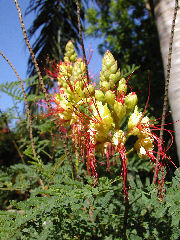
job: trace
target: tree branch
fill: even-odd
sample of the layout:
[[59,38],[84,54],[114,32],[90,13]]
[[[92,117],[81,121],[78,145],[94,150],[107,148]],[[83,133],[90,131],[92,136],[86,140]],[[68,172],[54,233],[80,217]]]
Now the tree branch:
[[80,19],[80,7],[79,0],[75,0],[77,7],[77,14],[78,22],[79,32],[81,44],[82,49],[83,53],[83,57],[85,64],[86,69],[87,81],[89,84],[89,78],[88,69],[86,56],[85,51],[83,39],[82,35],[82,31]]
[[21,11],[20,7],[17,0],[14,0],[16,7],[17,8],[20,21],[21,26],[23,33],[24,38],[27,46],[32,57],[35,67],[36,70],[38,75],[41,86],[42,89],[45,97],[45,99],[49,107],[51,107],[51,103],[50,105],[49,99],[46,88],[45,87],[44,83],[39,67],[34,53],[28,39],[24,24]]

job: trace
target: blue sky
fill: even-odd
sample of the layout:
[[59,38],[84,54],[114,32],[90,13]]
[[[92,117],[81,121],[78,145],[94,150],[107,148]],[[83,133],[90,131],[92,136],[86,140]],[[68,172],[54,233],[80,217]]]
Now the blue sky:
[[[0,50],[8,57],[11,62],[15,67],[21,78],[23,79],[27,78],[26,72],[29,53],[25,43],[20,25],[18,14],[13,0],[0,0],[0,7],[1,11],[0,18]],[[89,66],[89,71],[93,74],[99,75],[99,71],[101,68],[102,56],[98,55],[97,46],[100,41],[99,39],[87,38],[89,39],[85,39],[85,46],[86,50],[90,46],[94,51],[93,56],[91,62]],[[13,81],[18,81],[14,73],[10,67],[0,55],[0,83],[10,82]],[[25,17],[25,11],[28,5],[29,1],[27,0],[19,0],[19,5],[20,5],[26,30],[27,30],[32,23],[35,17],[34,13]],[[0,108],[3,112],[14,105],[12,99],[5,94],[0,91]],[[22,105],[20,105],[20,110],[22,110]],[[32,43],[34,39],[30,42]]]

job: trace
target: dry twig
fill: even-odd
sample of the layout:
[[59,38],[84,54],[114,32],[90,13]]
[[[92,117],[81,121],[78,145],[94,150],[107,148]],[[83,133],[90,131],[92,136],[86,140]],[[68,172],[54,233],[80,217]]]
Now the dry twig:
[[23,33],[24,38],[27,46],[28,46],[29,51],[32,57],[38,76],[41,86],[42,89],[45,97],[45,99],[49,107],[51,106],[49,100],[49,99],[46,88],[45,87],[43,79],[37,62],[36,58],[29,41],[27,35],[24,24],[21,11],[20,7],[17,0],[14,0],[16,7],[17,8],[20,21],[21,26]]
[[89,83],[89,78],[88,69],[86,56],[85,51],[83,40],[82,33],[81,25],[80,16],[80,7],[79,0],[76,0],[77,10],[77,14],[78,22],[79,32],[81,44],[82,49],[83,53],[83,57],[85,64],[86,70],[87,80]]

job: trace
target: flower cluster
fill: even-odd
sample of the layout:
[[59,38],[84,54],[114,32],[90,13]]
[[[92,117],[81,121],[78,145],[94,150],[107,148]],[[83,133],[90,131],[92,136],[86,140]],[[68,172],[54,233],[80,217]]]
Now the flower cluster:
[[51,108],[51,112],[59,121],[61,126],[65,128],[69,137],[73,140],[76,152],[79,152],[86,162],[88,172],[97,178],[96,165],[97,167],[96,154],[107,155],[107,169],[110,165],[110,157],[119,152],[119,155],[122,161],[122,173],[124,181],[124,190],[126,193],[127,161],[127,154],[125,144],[128,138],[132,135],[137,136],[137,140],[134,145],[132,150],[136,151],[140,158],[149,158],[156,166],[162,167],[161,163],[155,157],[156,153],[154,150],[155,146],[159,146],[159,156],[166,157],[165,151],[160,140],[152,131],[157,129],[147,116],[144,116],[144,112],[139,112],[137,104],[138,100],[137,96],[135,92],[128,92],[127,80],[121,77],[120,69],[118,69],[117,63],[110,51],[106,51],[102,61],[102,70],[100,73],[100,88],[98,89],[91,79],[87,82],[86,68],[82,58],[77,57],[73,43],[69,41],[66,46],[65,53],[64,62],[60,62],[57,67],[58,93],[55,93],[51,100],[53,104],[53,112]]

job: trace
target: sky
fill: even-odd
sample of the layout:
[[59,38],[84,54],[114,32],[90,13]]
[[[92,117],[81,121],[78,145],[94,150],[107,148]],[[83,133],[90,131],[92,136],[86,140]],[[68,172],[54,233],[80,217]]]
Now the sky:
[[[27,72],[27,65],[29,54],[27,47],[25,43],[20,25],[20,23],[14,0],[0,0],[0,7],[1,11],[0,18],[0,49],[6,56],[14,66],[22,80],[27,78],[26,70]],[[98,53],[97,47],[100,42],[100,39],[89,38],[84,39],[85,49],[93,49],[93,56],[90,63],[89,68],[90,74],[98,76],[101,68],[102,57]],[[13,71],[4,59],[0,55],[0,84],[4,83],[18,80],[16,76]],[[36,15],[34,13],[27,16],[25,16],[25,11],[29,3],[29,0],[18,0],[19,4],[21,8],[24,23],[26,30],[30,27]],[[1,111],[6,111],[14,105],[11,97],[4,93],[0,92],[0,107]],[[22,111],[22,103],[19,107],[19,111]],[[33,39],[29,42],[32,44],[35,38],[31,38]]]

